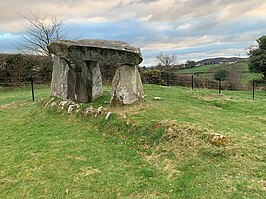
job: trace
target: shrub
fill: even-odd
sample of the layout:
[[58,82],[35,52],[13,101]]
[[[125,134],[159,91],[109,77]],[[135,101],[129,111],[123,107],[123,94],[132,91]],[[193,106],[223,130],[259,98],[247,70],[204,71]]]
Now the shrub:
[[215,80],[220,81],[224,81],[228,75],[230,73],[226,70],[224,69],[220,69],[222,70],[217,70],[219,71],[215,72],[214,77]]

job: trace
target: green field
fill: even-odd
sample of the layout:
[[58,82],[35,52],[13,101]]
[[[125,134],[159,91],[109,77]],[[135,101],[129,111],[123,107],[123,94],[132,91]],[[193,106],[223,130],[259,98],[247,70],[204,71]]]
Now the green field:
[[205,65],[189,69],[185,69],[179,70],[176,72],[179,74],[192,74],[202,72],[202,73],[207,72],[211,72],[221,68],[222,65],[218,64],[213,64],[215,65]]
[[[80,114],[68,114],[55,108],[45,108],[41,105],[40,98],[49,99],[49,90],[46,86],[36,89],[36,102],[31,102],[31,93],[29,89],[22,89],[12,90],[0,89],[0,198],[154,198],[266,198],[266,91],[257,91],[255,101],[249,91],[224,91],[223,95],[217,95],[217,91],[200,89],[191,90],[187,88],[177,87],[165,87],[153,85],[145,85],[146,98],[143,102],[120,108],[109,107],[110,90],[106,88],[103,96],[93,103],[83,105],[84,108],[91,105],[95,108],[103,104],[105,112],[109,111],[113,112],[109,120],[105,120],[105,114],[99,117],[84,116]],[[207,138],[214,133],[225,135],[226,141],[217,147]],[[155,96],[163,98],[161,100],[154,100]]]
[[255,79],[262,79],[262,74],[256,73],[250,73],[248,67],[248,62],[237,62],[239,63],[231,64],[223,64],[205,65],[189,69],[177,70],[176,73],[179,74],[195,74],[199,77],[205,79],[214,79],[214,73],[219,70],[224,69],[230,71],[234,66],[239,72],[239,76],[241,80],[243,86],[245,86],[249,85],[252,80]]
[[232,67],[238,67],[240,72],[247,72],[249,71],[248,66],[248,62],[237,62],[239,63],[231,64],[221,64],[205,65],[189,69],[178,70],[177,72],[180,74],[188,74],[202,72],[214,72],[220,69],[230,69]]

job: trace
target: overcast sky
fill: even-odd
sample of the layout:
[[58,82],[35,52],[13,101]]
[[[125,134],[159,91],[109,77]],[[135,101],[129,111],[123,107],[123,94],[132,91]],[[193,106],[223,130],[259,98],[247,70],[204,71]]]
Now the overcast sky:
[[21,15],[27,15],[31,12],[37,13],[41,15],[45,13],[55,14],[68,19],[65,24],[69,31],[68,35],[70,39],[77,38],[82,39],[86,38],[91,39],[121,40],[140,48],[143,54],[144,60],[142,65],[149,65],[155,63],[155,57],[158,53],[162,53],[172,55],[176,55],[179,63],[184,62],[189,59],[198,60],[205,58],[221,56],[246,56],[247,48],[254,43],[256,39],[263,35],[266,35],[266,0],[122,0],[30,0],[0,0],[0,52],[16,52],[16,44],[19,39],[17,33],[25,22]]

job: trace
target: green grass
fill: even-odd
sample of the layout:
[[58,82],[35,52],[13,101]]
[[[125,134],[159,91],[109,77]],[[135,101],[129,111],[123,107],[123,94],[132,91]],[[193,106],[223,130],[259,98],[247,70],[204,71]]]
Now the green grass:
[[[260,80],[261,78],[262,80],[262,74],[256,73],[250,73],[248,67],[248,62],[238,62],[240,63],[230,64],[222,64],[206,65],[189,69],[185,69],[176,71],[177,74],[195,74],[199,77],[205,79],[214,79],[214,74],[217,70],[224,69],[230,71],[230,68],[235,67],[239,68],[241,82],[242,86],[249,86],[251,81],[254,79]],[[196,73],[201,73],[199,74]]]
[[[92,103],[95,108],[101,105],[113,113],[107,122],[103,116],[96,118],[70,114],[51,108],[45,108],[40,105],[40,98],[49,98],[50,92],[47,87],[38,87],[35,92],[37,102],[31,102],[31,94],[29,89],[19,89],[11,91],[0,88],[0,198],[266,198],[266,192],[266,116],[266,91],[256,91],[256,100],[252,100],[251,92],[229,91],[224,91],[222,95],[217,95],[217,91],[211,90],[196,89],[192,91],[188,88],[145,85],[145,91],[146,97],[144,102],[119,108],[110,107],[106,102],[110,99],[110,91],[105,89],[104,96]],[[217,147],[207,142],[206,137],[212,131],[230,137],[230,143],[223,146]],[[155,96],[162,97],[162,100],[153,100]]]
[[177,73],[180,74],[192,74],[200,72],[210,72],[211,70],[215,70],[220,68],[220,67],[224,65],[216,64],[214,65],[205,65],[189,69],[178,70]]

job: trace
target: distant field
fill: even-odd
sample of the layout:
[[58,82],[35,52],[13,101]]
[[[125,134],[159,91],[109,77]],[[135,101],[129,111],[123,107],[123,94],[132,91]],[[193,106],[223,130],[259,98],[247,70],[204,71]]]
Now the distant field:
[[193,68],[191,69],[185,69],[176,71],[177,74],[195,74],[199,77],[206,79],[214,79],[214,74],[217,70],[224,69],[229,70],[230,72],[230,68],[235,67],[236,67],[239,69],[239,73],[243,86],[250,84],[250,82],[254,79],[260,79],[262,78],[262,74],[254,73],[250,73],[248,69],[248,62],[238,62],[240,63],[230,64],[224,64],[206,65],[202,66]]
[[192,69],[188,69],[178,70],[177,73],[180,74],[186,73],[187,74],[201,72],[214,72],[220,69],[228,69],[232,67],[239,67],[240,71],[243,72],[248,72],[248,62],[238,62],[240,63],[232,64],[221,64],[205,65],[193,68]]
[[210,72],[220,68],[221,66],[220,64],[216,64],[214,65],[204,65],[199,67],[191,68],[193,69],[188,69],[178,70],[177,73],[180,74],[193,74],[199,72]]
[[[43,108],[40,103],[40,98],[49,99],[50,92],[47,87],[36,88],[36,96],[37,102],[32,103],[29,89],[9,91],[5,89],[0,89],[0,198],[134,198],[262,198],[266,198],[266,133],[266,91],[256,91],[256,100],[251,100],[251,92],[224,91],[224,95],[217,95],[217,91],[198,89],[192,91],[188,88],[176,87],[165,87],[153,85],[145,85],[145,91],[146,97],[144,102],[120,108],[109,107],[110,90],[106,89],[103,96],[93,103],[82,105],[86,107],[92,105],[95,109],[102,104],[107,111],[113,112],[109,120],[105,121],[105,114],[99,118],[74,115],[56,111],[55,108]],[[230,139],[225,145],[217,146],[210,144],[207,138],[213,133],[219,133]],[[155,96],[163,98],[161,100],[154,100]]]

